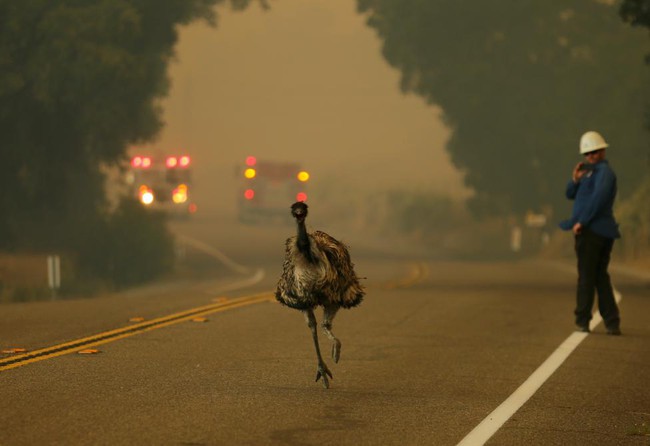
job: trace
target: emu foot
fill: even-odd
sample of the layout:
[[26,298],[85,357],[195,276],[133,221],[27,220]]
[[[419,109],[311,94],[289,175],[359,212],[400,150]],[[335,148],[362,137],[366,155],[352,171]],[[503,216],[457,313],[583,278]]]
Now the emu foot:
[[340,358],[341,346],[341,342],[337,339],[336,338],[333,342],[332,347],[332,358],[336,364],[338,362]]
[[328,376],[333,379],[332,373],[329,370],[324,362],[322,362],[318,364],[316,379],[315,378],[316,383],[322,376],[323,380],[323,384],[324,388],[328,389],[329,387],[329,383]]

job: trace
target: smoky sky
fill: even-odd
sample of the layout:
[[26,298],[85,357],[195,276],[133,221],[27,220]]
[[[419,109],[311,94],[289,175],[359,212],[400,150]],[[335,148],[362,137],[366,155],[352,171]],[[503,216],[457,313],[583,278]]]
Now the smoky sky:
[[365,24],[365,18],[356,13],[354,1],[309,0],[283,0],[272,3],[271,11],[262,11],[256,4],[245,11],[235,13],[220,7],[218,26],[214,29],[200,22],[181,28],[174,62],[168,67],[172,85],[169,97],[163,101],[165,127],[155,142],[147,147],[132,148],[130,152],[152,150],[170,153],[183,151],[193,155],[196,191],[204,205],[230,207],[235,203],[229,197],[236,191],[235,165],[250,154],[262,159],[299,161],[312,175],[313,186],[336,183],[342,190],[363,192],[390,188],[427,189],[455,197],[464,197],[461,174],[452,166],[444,148],[450,132],[441,121],[439,108],[427,105],[418,97],[402,94],[399,89],[399,73],[382,59],[380,40]]

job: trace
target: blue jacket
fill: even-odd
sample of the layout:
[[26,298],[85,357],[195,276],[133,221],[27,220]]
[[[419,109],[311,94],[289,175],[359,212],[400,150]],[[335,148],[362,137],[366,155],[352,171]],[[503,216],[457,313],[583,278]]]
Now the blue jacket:
[[613,213],[613,207],[617,191],[617,181],[616,176],[606,160],[602,160],[594,166],[594,170],[585,174],[576,184],[570,179],[566,189],[566,197],[574,202],[572,215],[570,219],[560,222],[559,226],[564,230],[571,230],[578,221],[584,227],[599,235],[612,239],[619,238],[620,234]]

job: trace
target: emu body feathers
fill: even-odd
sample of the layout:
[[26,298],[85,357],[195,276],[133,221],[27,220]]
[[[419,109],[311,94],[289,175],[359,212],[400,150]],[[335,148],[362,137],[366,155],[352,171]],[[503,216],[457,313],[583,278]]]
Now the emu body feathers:
[[345,308],[351,308],[358,305],[363,300],[364,292],[356,275],[346,246],[322,231],[316,231],[309,235],[310,255],[302,254],[297,245],[297,236],[287,239],[285,247],[285,256],[282,275],[278,284],[276,299],[281,303],[292,308],[301,310],[312,309],[318,306],[334,305]]
[[342,243],[322,231],[307,232],[305,222],[309,207],[303,202],[296,202],[290,207],[297,224],[297,235],[287,239],[285,246],[285,256],[282,272],[275,295],[277,300],[284,305],[302,311],[312,334],[318,360],[316,382],[322,377],[325,388],[329,387],[328,377],[333,377],[322,358],[317,335],[317,325],[313,309],[318,306],[322,306],[324,315],[322,326],[325,333],[332,342],[332,357],[336,363],[340,358],[341,343],[334,335],[331,330],[334,317],[340,308],[351,308],[360,304],[363,299],[365,292],[355,272],[347,247]]

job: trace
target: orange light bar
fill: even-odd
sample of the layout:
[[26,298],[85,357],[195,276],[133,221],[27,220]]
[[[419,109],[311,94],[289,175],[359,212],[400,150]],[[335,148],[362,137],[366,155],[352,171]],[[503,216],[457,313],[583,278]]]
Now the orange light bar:
[[172,195],[172,201],[177,204],[180,204],[186,202],[188,198],[187,189],[188,191],[187,185],[183,184],[179,184],[178,187],[173,190]]

